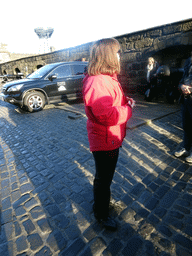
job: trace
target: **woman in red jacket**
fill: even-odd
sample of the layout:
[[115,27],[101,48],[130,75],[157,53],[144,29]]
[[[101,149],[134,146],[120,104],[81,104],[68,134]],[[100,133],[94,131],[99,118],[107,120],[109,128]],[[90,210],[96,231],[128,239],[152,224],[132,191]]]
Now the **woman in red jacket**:
[[95,160],[96,172],[94,182],[94,204],[93,206],[94,214],[97,220],[102,222],[105,227],[112,230],[116,230],[117,226],[116,221],[109,217],[110,189],[118,158],[119,152],[119,148],[122,144],[124,138],[126,134],[126,122],[132,117],[132,108],[135,103],[131,98],[126,98],[120,85],[117,79],[117,75],[120,71],[120,60],[119,56],[120,46],[116,39],[103,39],[96,42],[93,46],[91,51],[87,74],[83,81],[83,95],[85,107],[85,111],[88,118],[87,125],[88,136],[90,147],[90,151],[92,151]]

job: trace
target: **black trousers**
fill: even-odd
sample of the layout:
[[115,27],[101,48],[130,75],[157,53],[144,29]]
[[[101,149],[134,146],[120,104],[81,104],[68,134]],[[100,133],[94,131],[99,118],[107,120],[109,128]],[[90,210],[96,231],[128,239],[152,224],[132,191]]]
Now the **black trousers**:
[[191,147],[192,141],[192,96],[189,96],[185,98],[182,105],[182,121],[184,133],[184,148],[189,151]]
[[94,182],[93,193],[94,191],[94,211],[98,218],[104,218],[108,217],[109,213],[110,194],[110,185],[111,185],[115,170],[119,154],[119,148],[111,151],[97,151],[93,152],[93,154],[95,162],[96,172]]

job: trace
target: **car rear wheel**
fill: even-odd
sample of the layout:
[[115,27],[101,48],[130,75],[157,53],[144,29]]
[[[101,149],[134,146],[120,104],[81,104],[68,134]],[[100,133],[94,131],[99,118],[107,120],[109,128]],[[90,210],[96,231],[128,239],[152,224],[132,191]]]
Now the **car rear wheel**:
[[36,91],[34,91],[29,93],[25,96],[24,101],[24,106],[26,106],[27,110],[30,112],[35,112],[39,111],[43,109],[45,104],[45,99],[44,95],[40,92]]

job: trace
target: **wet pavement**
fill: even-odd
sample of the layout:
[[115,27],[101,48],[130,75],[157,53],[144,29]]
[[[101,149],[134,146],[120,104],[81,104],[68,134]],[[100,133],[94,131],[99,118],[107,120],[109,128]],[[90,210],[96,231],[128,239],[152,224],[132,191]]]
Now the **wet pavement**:
[[127,135],[121,149],[116,171],[111,188],[112,194],[110,213],[118,222],[118,230],[114,232],[107,231],[95,221],[92,210],[93,197],[92,192],[92,187],[94,176],[94,163],[87,139],[86,120],[83,103],[61,104],[47,106],[43,111],[35,113],[26,113],[11,105],[0,100],[0,135],[1,219],[0,242],[0,255],[6,256],[13,255],[55,255],[94,256],[98,255],[129,256],[177,255],[188,256],[192,254],[192,166],[185,163],[184,159],[176,159],[172,153],[181,146],[182,135],[180,106],[178,104],[170,105],[162,101],[149,103],[145,102],[141,95],[134,95],[137,106],[134,110],[133,117],[127,124]]

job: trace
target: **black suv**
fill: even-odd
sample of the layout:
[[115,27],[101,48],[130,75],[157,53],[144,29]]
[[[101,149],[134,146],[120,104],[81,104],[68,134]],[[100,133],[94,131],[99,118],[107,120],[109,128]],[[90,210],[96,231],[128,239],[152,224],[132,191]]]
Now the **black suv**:
[[25,108],[30,112],[42,110],[45,104],[60,102],[78,98],[82,97],[82,81],[84,77],[84,73],[87,67],[87,62],[75,61],[77,62],[63,62],[51,64],[46,65],[36,71],[30,75],[25,79],[21,79],[7,83],[3,86],[3,90],[0,95],[3,99],[3,100],[12,104],[20,106],[21,108]]

